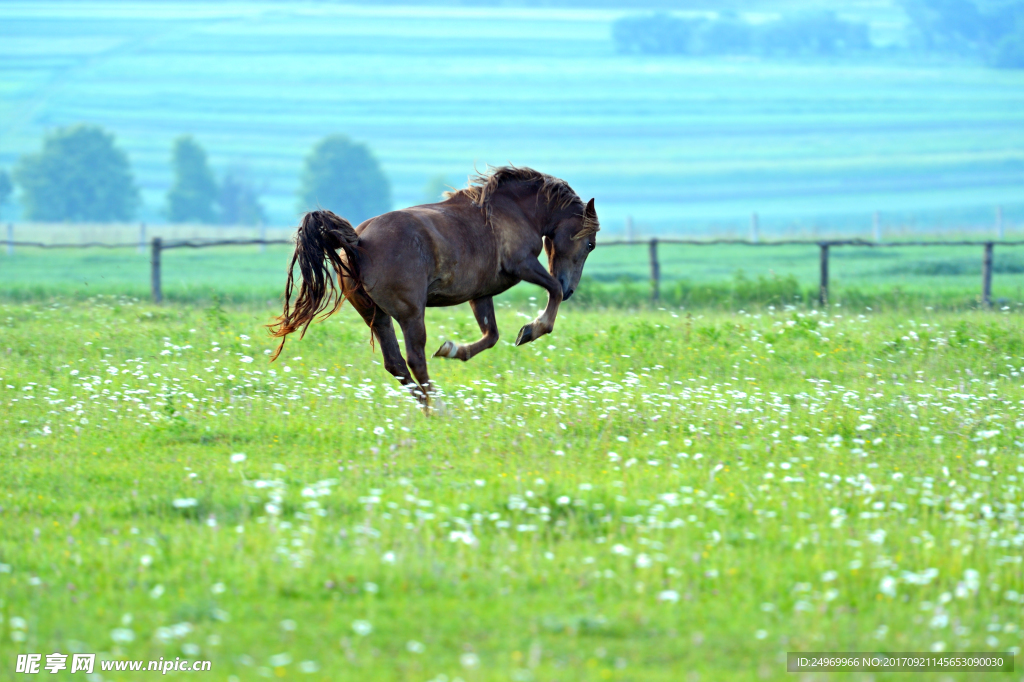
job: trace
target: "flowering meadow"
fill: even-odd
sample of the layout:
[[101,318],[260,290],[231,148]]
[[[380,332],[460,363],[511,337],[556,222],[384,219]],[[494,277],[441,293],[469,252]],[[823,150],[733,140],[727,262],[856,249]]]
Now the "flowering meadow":
[[[468,363],[435,359],[429,365],[444,402],[428,417],[384,370],[363,323],[349,307],[290,343],[271,365],[266,308],[156,307],[125,298],[96,297],[84,302],[0,304],[0,679],[14,679],[15,653],[96,652],[104,659],[211,659],[212,670],[193,679],[406,680],[419,682],[786,679],[786,651],[1020,651],[1024,621],[1022,490],[1024,483],[1024,334],[1019,311],[889,312],[776,308],[720,313],[662,310],[603,312],[564,308],[553,334],[518,349],[508,343],[533,310],[502,303],[497,312],[504,340]],[[467,307],[428,311],[429,352],[445,339],[474,340],[479,333]]]

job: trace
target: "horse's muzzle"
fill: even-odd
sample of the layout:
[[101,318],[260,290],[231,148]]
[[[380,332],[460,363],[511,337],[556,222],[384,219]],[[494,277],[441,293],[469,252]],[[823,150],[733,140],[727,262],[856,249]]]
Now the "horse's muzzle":
[[562,300],[568,300],[572,296],[574,292],[574,288],[570,287],[568,283],[565,275],[564,274],[558,277],[559,284],[561,285],[563,295]]

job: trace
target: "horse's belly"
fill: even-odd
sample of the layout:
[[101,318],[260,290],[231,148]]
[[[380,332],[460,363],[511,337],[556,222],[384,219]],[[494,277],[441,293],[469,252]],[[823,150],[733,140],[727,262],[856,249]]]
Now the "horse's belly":
[[472,278],[464,279],[456,279],[451,282],[437,282],[428,289],[426,306],[431,307],[440,307],[458,305],[469,301],[496,295],[502,293],[518,283],[519,279],[500,272],[494,276],[481,280]]

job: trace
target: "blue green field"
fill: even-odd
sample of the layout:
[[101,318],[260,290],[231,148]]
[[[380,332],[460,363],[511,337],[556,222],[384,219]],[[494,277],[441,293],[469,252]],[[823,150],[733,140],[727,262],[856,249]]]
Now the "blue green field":
[[[564,177],[585,197],[594,196],[607,231],[621,230],[626,215],[633,215],[638,233],[744,233],[751,211],[759,211],[765,235],[822,228],[867,233],[875,210],[886,227],[910,231],[991,229],[995,206],[1002,205],[1011,230],[1024,223],[1024,74],[959,63],[916,62],[900,57],[855,62],[805,63],[615,55],[609,27],[622,11],[453,7],[359,7],[319,4],[195,3],[6,2],[0,5],[0,167],[12,166],[19,155],[37,149],[44,131],[80,121],[96,122],[113,130],[133,161],[145,202],[139,219],[158,221],[169,179],[170,140],[191,132],[207,147],[216,171],[243,166],[265,191],[264,201],[274,224],[290,224],[298,209],[295,193],[303,156],[317,139],[339,131],[371,145],[392,182],[395,207],[421,203],[428,179],[442,173],[459,185],[475,166],[514,162]],[[881,1],[844,4],[844,14],[870,20],[875,41],[898,41],[904,19],[896,6]],[[769,12],[783,4],[755,3]]]

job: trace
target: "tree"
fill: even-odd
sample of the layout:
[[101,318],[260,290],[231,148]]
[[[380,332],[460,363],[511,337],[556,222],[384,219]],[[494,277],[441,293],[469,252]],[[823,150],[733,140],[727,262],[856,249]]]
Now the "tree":
[[618,52],[629,54],[733,55],[757,53],[786,56],[825,56],[847,52],[871,50],[868,25],[843,19],[831,11],[791,14],[764,23],[754,24],[743,20],[733,12],[723,11],[714,18],[684,19],[665,14],[625,17],[616,21],[611,30]]
[[390,210],[390,185],[376,158],[366,145],[354,142],[342,135],[332,135],[320,141],[306,158],[301,178],[299,211],[303,212],[320,206],[331,210],[348,219],[355,224]]
[[1018,15],[1014,19],[1015,30],[1005,35],[995,46],[990,59],[991,65],[998,68],[1011,69],[1024,69],[1024,7],[1021,7]]
[[911,36],[912,43],[925,49],[931,50],[955,52],[969,52],[983,43],[985,38],[985,22],[975,3],[971,0],[902,0],[901,5],[911,21],[913,29]]
[[212,223],[216,222],[215,204],[218,198],[218,188],[213,174],[208,165],[206,151],[190,136],[185,135],[177,138],[173,143],[172,156],[172,165],[174,173],[174,180],[167,196],[167,217],[172,222],[189,222]]
[[769,54],[796,56],[822,56],[838,54],[844,52],[869,50],[871,46],[867,24],[840,19],[833,11],[818,11],[791,15],[765,25],[760,38],[762,50]]
[[1016,33],[1005,36],[996,46],[991,62],[993,66],[998,68],[1013,69],[1024,69],[1024,30],[1018,30]]
[[219,201],[222,223],[229,225],[258,225],[267,223],[265,211],[259,200],[258,191],[251,181],[240,171],[229,171],[224,177],[221,183]]
[[691,44],[694,35],[706,21],[701,19],[682,19],[663,13],[658,13],[653,15],[624,17],[616,21],[612,27],[612,36],[618,52],[626,54],[689,54],[693,52]]
[[912,44],[928,50],[977,55],[987,59],[990,65],[1002,68],[1024,68],[1024,0],[1001,0],[997,2],[977,2],[973,0],[900,0],[912,26]]
[[114,136],[95,125],[80,124],[59,129],[45,136],[41,152],[23,156],[14,170],[14,180],[21,188],[25,219],[47,221],[125,221],[133,218],[140,201],[127,155],[115,146]]
[[691,41],[694,54],[746,54],[751,52],[755,38],[755,30],[750,24],[739,19],[734,13],[721,13],[715,21],[705,21],[700,24]]
[[13,188],[10,178],[7,172],[3,170],[0,170],[0,210],[6,204],[12,192]]

